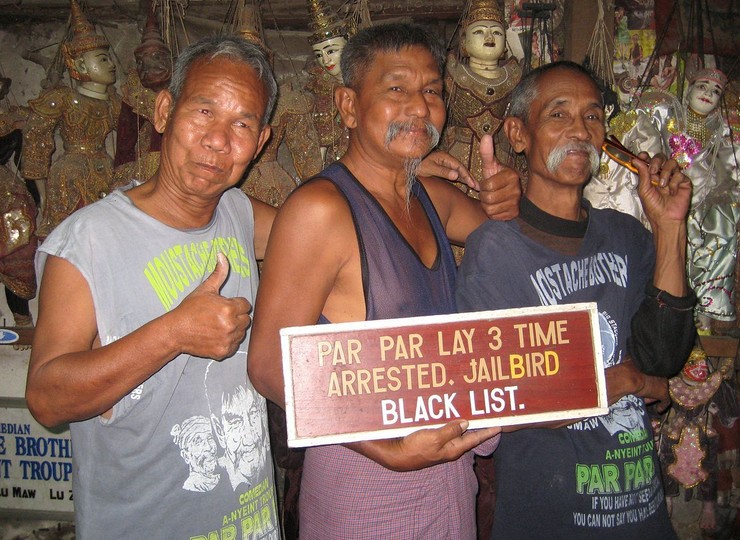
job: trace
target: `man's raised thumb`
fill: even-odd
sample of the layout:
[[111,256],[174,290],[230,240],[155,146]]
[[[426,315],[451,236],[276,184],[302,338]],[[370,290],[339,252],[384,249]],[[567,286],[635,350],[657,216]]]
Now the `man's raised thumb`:
[[210,276],[205,280],[201,286],[204,286],[218,293],[228,276],[230,267],[227,259],[224,254],[219,252],[217,258],[216,266]]
[[482,166],[483,177],[487,178],[499,172],[502,167],[495,155],[495,148],[493,138],[487,134],[482,137],[480,145],[480,151]]

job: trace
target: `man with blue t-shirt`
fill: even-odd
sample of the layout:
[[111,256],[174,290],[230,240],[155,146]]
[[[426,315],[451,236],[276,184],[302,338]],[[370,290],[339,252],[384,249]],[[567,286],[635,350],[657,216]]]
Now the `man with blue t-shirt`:
[[688,356],[695,337],[692,316],[693,299],[685,280],[686,215],[692,187],[675,162],[661,156],[632,161],[640,176],[639,194],[653,230],[652,236],[635,218],[612,210],[593,209],[582,197],[583,184],[598,170],[599,152],[605,136],[603,99],[595,82],[583,68],[567,61],[541,67],[524,77],[513,93],[510,114],[503,126],[514,150],[525,155],[529,176],[518,219],[505,222],[488,221],[470,235],[457,282],[457,301],[460,312],[594,301],[598,306],[610,409],[607,415],[558,426],[519,428],[503,434],[495,453],[497,493],[492,539],[555,539],[675,539],[665,505],[659,467],[645,401],[667,401],[667,377],[677,373]]

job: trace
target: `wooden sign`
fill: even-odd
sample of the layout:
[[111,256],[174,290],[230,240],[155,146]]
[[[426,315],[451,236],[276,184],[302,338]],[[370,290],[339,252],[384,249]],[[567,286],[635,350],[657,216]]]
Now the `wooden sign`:
[[74,508],[72,489],[72,446],[69,432],[67,428],[51,430],[36,422],[27,409],[22,407],[0,407],[0,514],[9,512],[16,516],[25,514],[68,519],[72,519]]
[[298,447],[400,437],[424,427],[436,427],[458,418],[470,420],[470,429],[579,418],[607,414],[607,402],[597,310],[595,302],[555,306],[286,328],[281,330],[281,339],[289,446]]

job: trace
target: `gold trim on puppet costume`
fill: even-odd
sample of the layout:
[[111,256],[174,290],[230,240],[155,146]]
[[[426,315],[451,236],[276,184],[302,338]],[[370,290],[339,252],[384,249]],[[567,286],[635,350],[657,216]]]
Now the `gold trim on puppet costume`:
[[85,17],[80,6],[76,0],[70,0],[71,12],[71,28],[73,36],[71,40],[62,44],[62,51],[65,63],[72,78],[83,82],[88,79],[88,76],[79,72],[74,62],[78,57],[86,52],[103,49],[108,50],[110,46],[106,38],[96,33],[93,26]]
[[463,29],[475,22],[483,20],[500,23],[504,28],[508,28],[503,13],[496,0],[471,0],[468,7],[462,26]]
[[332,38],[343,37],[348,40],[353,33],[351,28],[343,21],[340,20],[338,15],[332,7],[322,0],[308,0],[309,21],[308,26],[312,33],[308,40],[311,45],[314,45]]
[[246,1],[241,10],[239,15],[237,34],[251,43],[267,50],[261,28],[261,23],[259,9],[257,5],[250,5]]

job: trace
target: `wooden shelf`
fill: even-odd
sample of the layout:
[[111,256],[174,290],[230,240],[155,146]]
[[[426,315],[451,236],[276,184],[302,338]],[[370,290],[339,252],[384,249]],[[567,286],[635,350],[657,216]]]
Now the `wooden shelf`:
[[702,347],[708,356],[723,357],[730,357],[734,358],[737,356],[738,346],[740,339],[727,336],[709,335],[711,336],[699,336],[700,342]]
[[1,345],[31,345],[35,328],[36,327],[0,327],[0,330],[5,329],[10,330],[16,332],[19,336],[19,340],[11,344],[0,344]]

